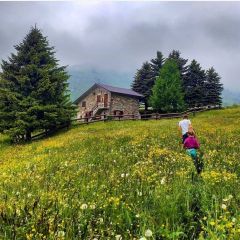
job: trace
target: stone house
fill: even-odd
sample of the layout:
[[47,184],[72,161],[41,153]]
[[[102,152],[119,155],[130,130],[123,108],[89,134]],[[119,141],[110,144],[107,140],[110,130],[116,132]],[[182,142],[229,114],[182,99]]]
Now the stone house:
[[84,93],[77,99],[73,102],[78,106],[78,111],[77,118],[91,117],[95,117],[101,115],[125,115],[130,114],[139,115],[139,100],[144,96],[134,91],[129,89],[115,87],[103,84],[96,83]]

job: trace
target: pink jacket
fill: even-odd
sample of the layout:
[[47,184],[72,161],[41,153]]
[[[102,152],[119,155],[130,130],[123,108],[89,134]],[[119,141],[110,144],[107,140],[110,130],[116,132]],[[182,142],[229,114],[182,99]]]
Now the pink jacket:
[[195,139],[197,138],[193,136],[189,136],[185,139],[184,144],[184,148],[190,149],[193,148],[197,149],[201,146],[200,145],[197,139]]

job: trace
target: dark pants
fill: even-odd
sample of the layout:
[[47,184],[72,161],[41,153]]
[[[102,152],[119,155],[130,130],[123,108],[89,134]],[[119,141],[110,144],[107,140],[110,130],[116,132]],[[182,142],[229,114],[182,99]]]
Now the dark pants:
[[183,136],[182,134],[182,142],[183,144],[185,140],[188,136],[188,135],[186,132]]

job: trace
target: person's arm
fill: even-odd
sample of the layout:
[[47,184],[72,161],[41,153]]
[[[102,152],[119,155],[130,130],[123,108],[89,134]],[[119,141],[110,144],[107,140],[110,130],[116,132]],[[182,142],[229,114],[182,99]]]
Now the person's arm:
[[194,129],[193,128],[191,121],[189,120],[188,130],[190,131]]

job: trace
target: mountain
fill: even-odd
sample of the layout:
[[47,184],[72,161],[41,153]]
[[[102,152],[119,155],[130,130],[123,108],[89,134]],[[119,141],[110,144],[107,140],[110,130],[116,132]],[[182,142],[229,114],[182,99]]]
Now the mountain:
[[110,71],[102,70],[91,68],[86,68],[84,69],[77,66],[72,66],[67,69],[70,76],[69,81],[69,87],[71,94],[71,98],[73,101],[76,99],[89,88],[95,83],[101,83],[115,86],[117,87],[130,88],[130,86],[134,76],[134,72],[124,72]]
[[[71,94],[71,98],[73,102],[76,99],[89,88],[95,83],[101,83],[111,85],[118,87],[129,88],[133,80],[135,72],[125,72],[105,70],[101,70],[93,68],[83,68],[79,66],[69,66],[67,70],[70,76],[69,81],[69,87]],[[235,92],[228,89],[224,89],[222,94],[223,100],[223,106],[227,106],[235,104],[240,104],[240,92]]]
[[240,92],[232,91],[228,89],[224,89],[222,95],[223,101],[223,105],[225,106],[229,106],[235,104],[240,104]]

